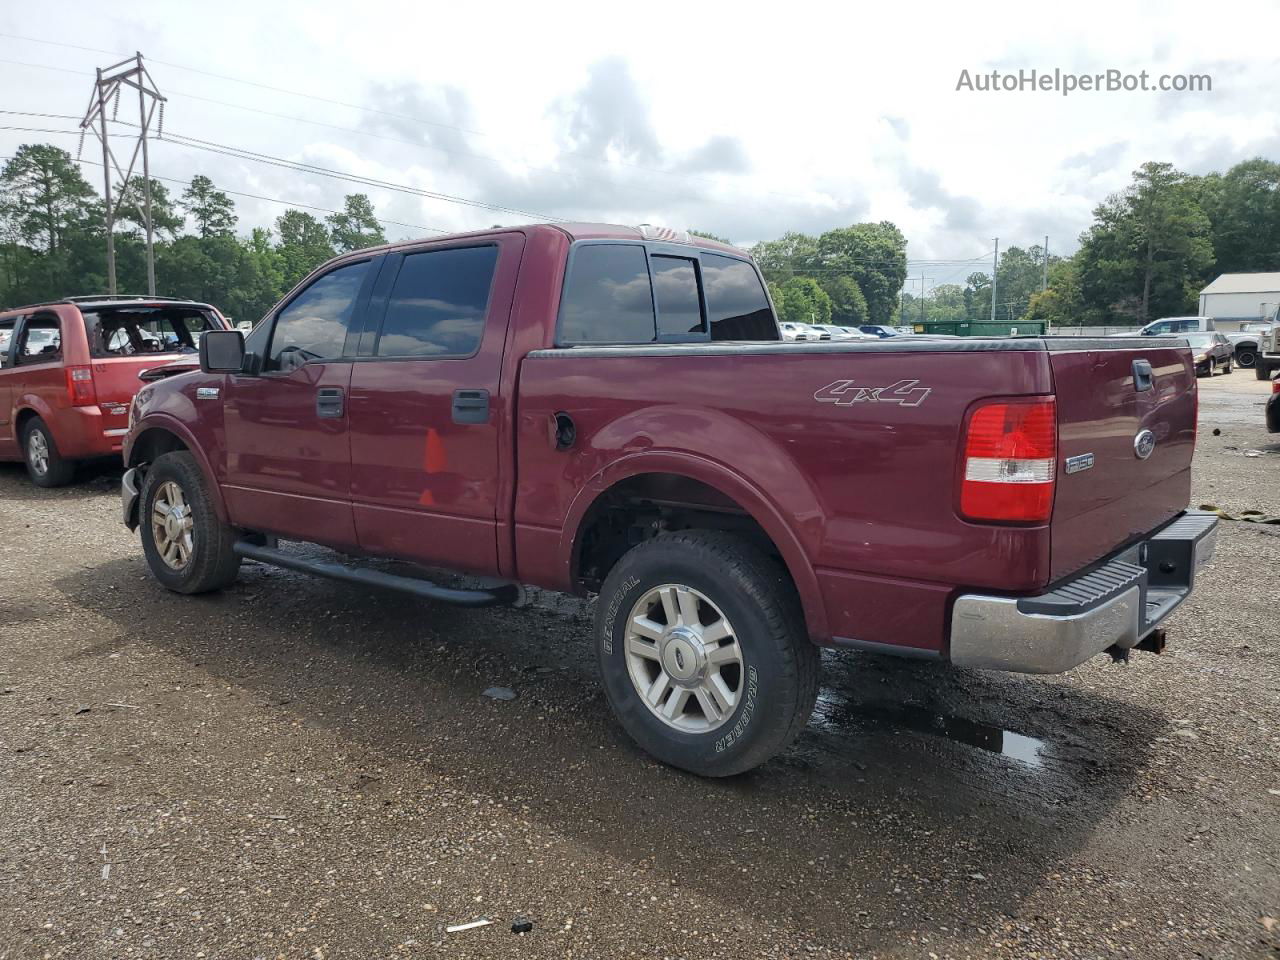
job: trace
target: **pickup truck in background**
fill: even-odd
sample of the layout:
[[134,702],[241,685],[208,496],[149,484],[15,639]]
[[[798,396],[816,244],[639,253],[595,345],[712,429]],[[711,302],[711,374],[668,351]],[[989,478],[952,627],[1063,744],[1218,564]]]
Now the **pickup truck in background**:
[[[244,339],[238,330],[204,334],[198,369],[144,384],[132,405],[121,506],[156,579],[168,589],[193,594],[230,584],[244,558],[449,602],[480,605],[510,601],[522,584],[597,596],[594,645],[607,698],[626,732],[663,762],[720,777],[753,768],[784,748],[806,723],[818,692],[819,648],[829,645],[947,661],[960,666],[1039,673],[1063,672],[1098,654],[1162,648],[1162,622],[1189,594],[1215,546],[1215,516],[1186,511],[1196,427],[1196,383],[1190,351],[1179,339],[900,338],[784,343],[758,270],[741,250],[670,231],[585,224],[509,228],[350,252],[314,271]],[[486,586],[461,590],[363,563],[366,556],[496,578]],[[316,560],[280,544],[298,540],[334,548],[349,559]]]

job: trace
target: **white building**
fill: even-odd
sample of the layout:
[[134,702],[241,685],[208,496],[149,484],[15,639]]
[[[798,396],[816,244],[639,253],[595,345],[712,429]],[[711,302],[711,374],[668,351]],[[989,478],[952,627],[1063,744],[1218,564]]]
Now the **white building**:
[[1220,275],[1201,291],[1199,299],[1199,315],[1215,318],[1219,330],[1234,329],[1244,322],[1270,318],[1280,306],[1280,273],[1240,273]]

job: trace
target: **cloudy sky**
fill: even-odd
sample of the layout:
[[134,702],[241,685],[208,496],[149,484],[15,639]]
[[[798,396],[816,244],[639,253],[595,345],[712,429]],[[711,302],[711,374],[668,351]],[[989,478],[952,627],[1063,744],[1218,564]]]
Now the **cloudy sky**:
[[[203,172],[226,190],[323,208],[339,206],[344,192],[369,192],[391,238],[555,217],[700,228],[745,244],[796,229],[812,233],[862,220],[893,220],[907,235],[912,260],[960,261],[985,255],[997,235],[1003,247],[1049,241],[1055,253],[1073,250],[1093,206],[1147,159],[1167,160],[1196,173],[1220,168],[1257,154],[1280,160],[1280,4],[1146,3],[867,5],[722,3],[663,5],[328,2],[50,2],[0,10],[0,125],[71,130],[89,97],[93,68],[141,49],[167,102],[164,132],[503,208],[496,209],[350,183],[168,141],[153,145],[153,173],[181,181]],[[1075,73],[1209,74],[1213,92],[957,92],[961,72],[1056,70]],[[242,228],[271,223],[284,205],[237,196]],[[77,136],[1,130],[0,156],[31,140],[52,140],[76,152]],[[918,264],[936,283],[961,280],[976,264]]]

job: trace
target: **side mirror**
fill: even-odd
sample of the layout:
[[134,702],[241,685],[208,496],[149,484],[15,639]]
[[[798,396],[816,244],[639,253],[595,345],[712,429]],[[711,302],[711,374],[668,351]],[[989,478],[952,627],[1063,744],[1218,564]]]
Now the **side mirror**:
[[238,330],[212,330],[204,333],[199,340],[199,356],[201,371],[208,373],[239,373],[242,368],[245,352],[243,334]]

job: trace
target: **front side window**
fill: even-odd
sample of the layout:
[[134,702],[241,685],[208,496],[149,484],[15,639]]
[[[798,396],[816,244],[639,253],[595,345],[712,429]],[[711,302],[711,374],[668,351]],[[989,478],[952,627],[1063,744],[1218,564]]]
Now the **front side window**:
[[662,336],[686,336],[705,333],[698,286],[697,267],[692,259],[655,255],[650,258],[654,299],[656,304],[658,333]]
[[336,358],[342,355],[348,328],[351,324],[360,292],[371,261],[362,261],[343,266],[323,275],[311,283],[280,312],[276,321],[266,368],[272,370],[291,370],[309,361]]
[[491,288],[499,251],[497,246],[447,249],[405,255],[391,292],[375,353],[384,357],[466,357],[478,349],[483,332]]
[[567,343],[649,343],[654,341],[656,328],[653,302],[645,250],[637,244],[587,244],[575,250],[563,296],[561,316],[561,340]]
[[766,294],[757,273],[750,263],[730,257],[703,252],[701,259],[703,285],[712,340],[753,340],[774,341],[778,340],[778,329]]
[[27,320],[23,328],[17,348],[17,363],[37,363],[53,361],[60,359],[61,338],[59,322],[55,316],[39,316]]

